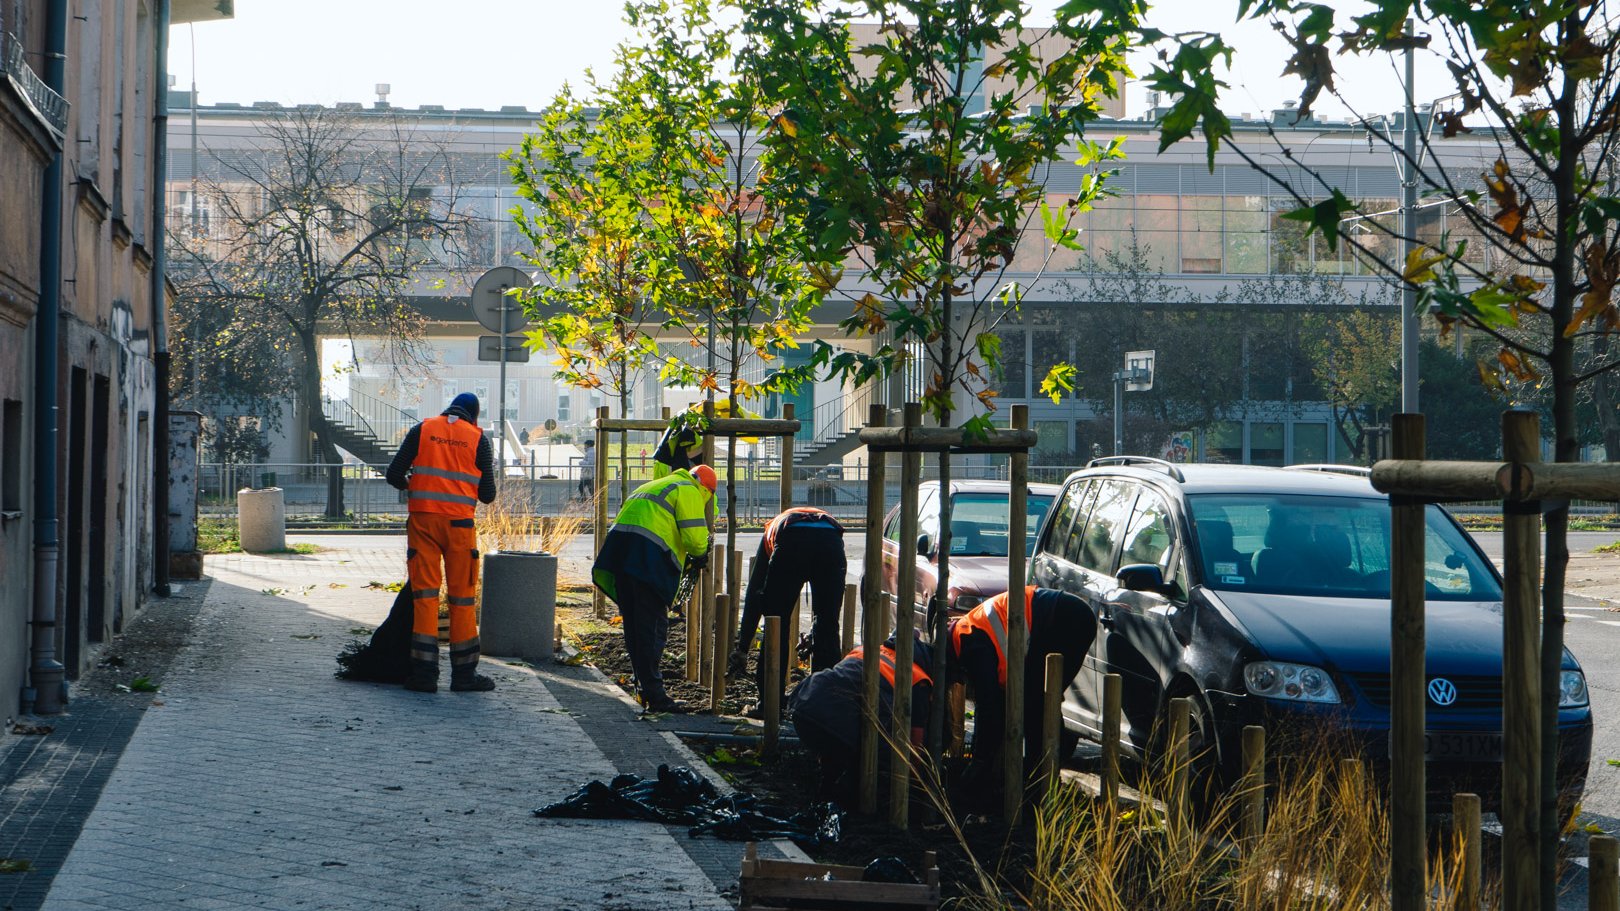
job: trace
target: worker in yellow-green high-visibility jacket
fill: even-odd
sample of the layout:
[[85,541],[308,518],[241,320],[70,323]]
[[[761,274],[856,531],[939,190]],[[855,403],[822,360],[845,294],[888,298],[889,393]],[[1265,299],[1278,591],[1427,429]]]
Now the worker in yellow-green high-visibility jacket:
[[649,712],[683,712],[684,705],[668,696],[663,685],[659,667],[667,636],[669,609],[689,557],[697,567],[707,562],[717,480],[714,470],[703,464],[689,470],[682,468],[635,488],[621,509],[592,568],[593,583],[617,604],[623,620],[625,641],[642,702]]

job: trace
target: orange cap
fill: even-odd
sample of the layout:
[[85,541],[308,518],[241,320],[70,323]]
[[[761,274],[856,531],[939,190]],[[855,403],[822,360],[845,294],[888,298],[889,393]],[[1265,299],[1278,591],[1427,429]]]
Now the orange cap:
[[692,471],[694,478],[703,486],[712,493],[716,491],[717,487],[717,476],[714,470],[710,466],[701,464],[695,467]]

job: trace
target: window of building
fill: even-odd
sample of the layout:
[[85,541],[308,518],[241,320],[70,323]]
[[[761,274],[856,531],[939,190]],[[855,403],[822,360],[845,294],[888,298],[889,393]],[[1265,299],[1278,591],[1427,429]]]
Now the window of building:
[[1205,461],[1212,462],[1240,464],[1243,460],[1243,448],[1242,444],[1243,426],[1239,421],[1219,421],[1211,425],[1205,435]]
[[1218,273],[1222,271],[1222,198],[1218,196],[1185,196],[1180,198],[1180,271],[1187,273]]
[[1059,455],[1070,451],[1069,432],[1069,422],[1065,420],[1038,420],[1033,422],[1033,428],[1037,434],[1035,454],[1039,456],[1048,456]]
[[561,423],[566,422],[570,420],[570,393],[564,392],[557,395],[557,420]]
[[1001,327],[995,333],[1001,343],[1000,355],[1003,375],[996,387],[1001,398],[1024,399],[1031,395],[1027,387],[1028,365],[1027,334],[1022,327]]
[[1257,465],[1280,466],[1284,464],[1284,424],[1277,422],[1258,422],[1250,425],[1250,463]]
[[0,508],[7,512],[18,512],[22,511],[22,464],[23,458],[22,401],[6,399],[0,414]]
[[504,417],[507,421],[517,420],[521,398],[520,392],[521,382],[517,380],[507,380],[506,387]]
[[1293,424],[1292,464],[1315,464],[1328,462],[1327,445],[1327,425],[1323,423],[1306,423],[1302,422]]

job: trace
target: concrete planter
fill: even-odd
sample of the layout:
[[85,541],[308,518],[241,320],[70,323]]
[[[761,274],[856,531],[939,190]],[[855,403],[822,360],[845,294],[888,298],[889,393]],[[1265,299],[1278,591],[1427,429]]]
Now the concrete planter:
[[536,659],[550,658],[553,653],[558,560],[555,555],[533,552],[496,552],[483,558],[480,637],[482,653],[490,655]]
[[237,493],[239,542],[242,550],[251,553],[266,553],[286,550],[286,522],[284,493],[281,488],[273,487],[265,489],[241,489]]

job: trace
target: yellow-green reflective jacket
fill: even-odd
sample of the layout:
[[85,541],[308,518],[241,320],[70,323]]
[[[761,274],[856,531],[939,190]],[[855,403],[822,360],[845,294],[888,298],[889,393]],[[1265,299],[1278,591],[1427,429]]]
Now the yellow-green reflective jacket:
[[622,507],[593,566],[593,581],[609,597],[618,600],[613,578],[617,573],[634,577],[669,599],[673,599],[686,558],[706,555],[709,548],[709,525],[713,518],[714,498],[685,468],[637,487]]

